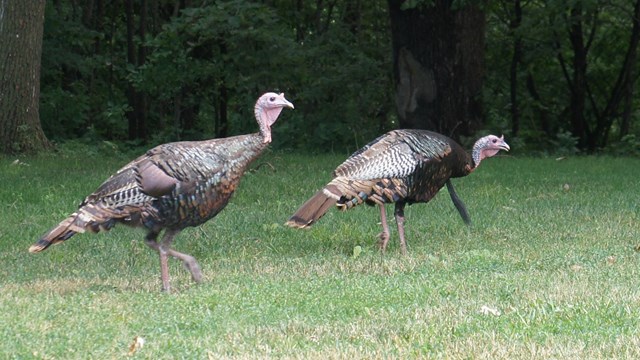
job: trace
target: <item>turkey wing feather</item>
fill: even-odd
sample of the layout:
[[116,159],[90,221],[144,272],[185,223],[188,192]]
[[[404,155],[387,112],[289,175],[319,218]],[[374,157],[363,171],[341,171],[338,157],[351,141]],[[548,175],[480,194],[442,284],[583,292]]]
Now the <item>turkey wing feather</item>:
[[404,178],[414,173],[418,167],[425,168],[430,163],[439,163],[441,159],[451,152],[451,148],[449,144],[437,138],[433,138],[422,132],[409,130],[396,130],[388,133],[376,139],[351,156],[333,172],[334,177],[341,176],[356,180],[368,180],[384,178]]

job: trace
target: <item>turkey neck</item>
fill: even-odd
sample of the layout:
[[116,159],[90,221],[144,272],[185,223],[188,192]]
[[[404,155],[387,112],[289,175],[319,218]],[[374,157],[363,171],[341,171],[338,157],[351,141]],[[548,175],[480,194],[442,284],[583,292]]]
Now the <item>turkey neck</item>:
[[468,175],[476,169],[477,165],[474,159],[474,153],[472,152],[465,151],[461,146],[456,143],[452,143],[452,153],[450,157],[446,160],[451,168],[452,169],[452,173],[451,177],[455,178],[458,177],[463,177]]
[[259,125],[260,135],[262,137],[262,141],[266,144],[270,143],[272,141],[271,132],[271,126],[277,119],[279,115],[282,110],[282,107],[274,107],[266,109],[257,103],[254,109],[254,113],[257,121]]
[[478,167],[482,159],[481,153],[482,149],[479,143],[477,142],[476,142],[471,152],[471,157],[472,161],[471,166],[472,166],[471,170],[472,170]]
[[458,159],[456,163],[464,165],[463,166],[462,174],[454,177],[466,176],[475,170],[479,165],[482,159],[482,147],[477,141],[473,147],[471,151],[459,152],[463,154],[462,158]]
[[269,143],[265,143],[262,133],[254,133],[252,134],[242,135],[220,139],[214,139],[203,142],[203,146],[216,154],[221,156],[226,160],[228,167],[241,174],[250,163],[254,160],[268,147]]

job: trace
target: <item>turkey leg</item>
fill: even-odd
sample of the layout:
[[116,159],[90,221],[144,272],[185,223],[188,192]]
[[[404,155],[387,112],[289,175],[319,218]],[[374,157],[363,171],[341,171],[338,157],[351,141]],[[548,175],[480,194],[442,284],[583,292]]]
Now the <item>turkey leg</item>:
[[464,204],[458,196],[452,184],[450,178],[446,183],[447,188],[449,192],[451,199],[463,220],[466,225],[471,225],[471,222],[469,214]]
[[[160,244],[158,244],[157,239],[159,232],[150,231],[145,238],[145,243],[159,254],[161,272],[162,290],[169,293],[170,289],[167,253],[165,249],[162,248]],[[167,236],[165,233],[165,240]]]
[[394,213],[397,225],[401,249],[403,255],[407,254],[406,242],[405,238],[404,225],[405,218],[404,215],[404,211],[405,203],[401,201],[397,201],[395,205]]
[[[169,255],[177,259],[181,260],[186,268],[190,271],[193,281],[197,283],[201,282],[202,276],[200,267],[194,257],[177,251],[171,248],[171,244],[174,238],[179,232],[179,230],[175,230],[167,229],[161,243],[159,252],[162,260],[163,253],[165,253],[164,256]],[[167,286],[168,284],[168,270],[167,272]],[[163,286],[164,288],[164,281]]]
[[380,239],[378,244],[380,249],[382,253],[385,253],[387,244],[389,239],[390,235],[389,229],[386,217],[386,212],[384,204],[380,204],[379,206],[380,208],[380,212],[382,228],[383,228],[382,232],[378,235]]

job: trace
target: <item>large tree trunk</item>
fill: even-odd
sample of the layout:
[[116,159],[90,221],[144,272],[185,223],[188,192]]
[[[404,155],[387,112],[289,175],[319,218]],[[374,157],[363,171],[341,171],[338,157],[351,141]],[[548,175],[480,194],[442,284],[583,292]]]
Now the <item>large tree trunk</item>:
[[420,6],[402,10],[403,0],[388,0],[391,21],[396,97],[400,126],[404,128],[419,128],[433,130],[456,138],[460,135],[471,135],[480,128],[483,116],[481,93],[484,71],[484,52],[485,16],[478,6],[470,4],[458,9],[452,9],[453,0],[435,0],[432,6]]
[[49,148],[50,144],[42,130],[39,117],[40,76],[40,67],[45,4],[45,0],[31,1],[0,1],[0,149],[3,153],[30,152]]

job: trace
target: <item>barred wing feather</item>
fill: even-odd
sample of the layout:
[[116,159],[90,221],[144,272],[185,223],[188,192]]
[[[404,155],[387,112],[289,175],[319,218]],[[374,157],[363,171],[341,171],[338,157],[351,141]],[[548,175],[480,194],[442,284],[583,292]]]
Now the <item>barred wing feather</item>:
[[383,135],[373,141],[355,153],[350,157],[334,171],[333,177],[344,177],[356,180],[368,180],[384,178],[404,178],[412,174],[425,163],[442,158],[451,152],[451,145],[442,139],[430,137],[417,131],[407,130],[396,130]]

